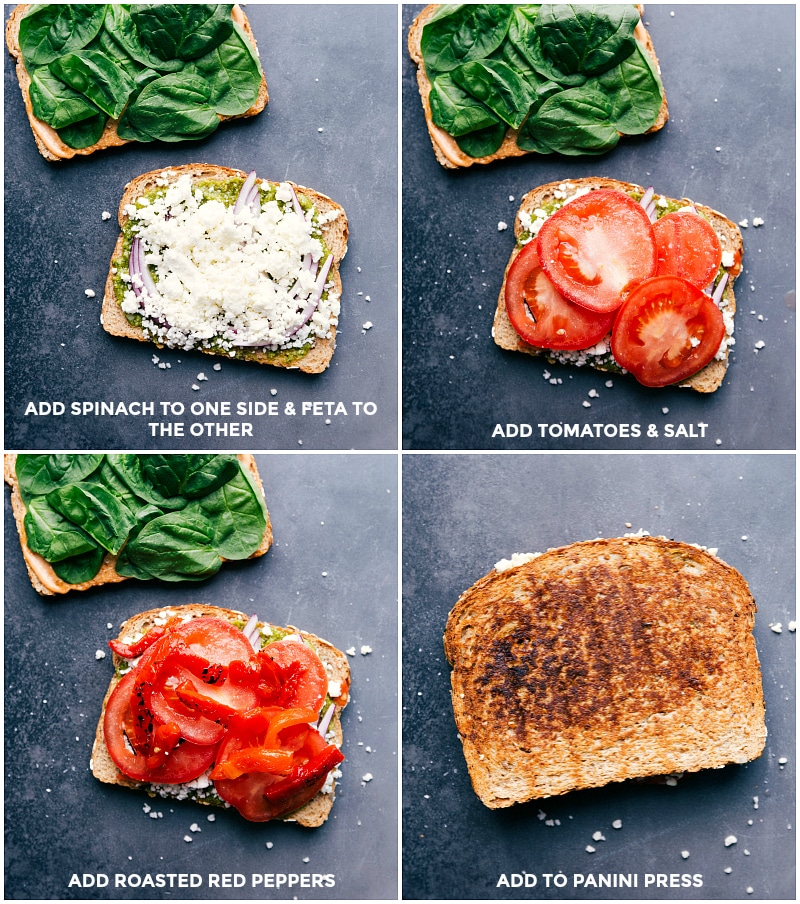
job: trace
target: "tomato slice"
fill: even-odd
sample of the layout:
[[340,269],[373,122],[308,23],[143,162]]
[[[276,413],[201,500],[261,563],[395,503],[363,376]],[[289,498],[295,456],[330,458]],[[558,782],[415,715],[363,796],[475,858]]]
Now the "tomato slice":
[[617,316],[612,335],[612,352],[617,362],[645,386],[658,387],[680,382],[700,370],[714,358],[725,335],[724,322],[720,311],[711,299],[688,281],[672,276],[659,276],[644,281],[634,288]]
[[718,272],[722,257],[722,250],[719,238],[710,223],[697,213],[687,210],[666,213],[653,224],[658,254],[658,264],[657,275],[671,275],[680,277],[702,289],[708,287]]
[[254,654],[253,647],[240,630],[224,620],[209,616],[205,616],[192,619],[176,627],[169,635],[173,638],[180,639],[195,653],[211,662],[227,666],[234,660],[249,660]]
[[531,241],[522,248],[510,266],[505,285],[505,303],[509,319],[515,330],[525,342],[539,348],[562,350],[577,350],[591,347],[601,340],[611,329],[615,313],[598,313],[570,302],[556,289],[540,267],[535,241]]
[[103,727],[105,742],[110,755],[119,770],[133,780],[157,783],[181,783],[194,780],[204,773],[213,763],[217,747],[207,745],[199,745],[186,741],[179,742],[164,759],[163,764],[152,769],[148,764],[148,756],[134,751],[127,739],[132,736],[132,715],[130,705],[131,696],[136,678],[134,672],[129,672],[119,682],[110,696],[104,716]]
[[325,699],[328,685],[328,678],[321,660],[309,645],[301,641],[286,638],[267,645],[262,652],[271,658],[283,671],[283,684],[280,703],[285,707],[302,707],[319,712]]
[[635,283],[655,275],[657,266],[656,242],[652,225],[642,206],[624,193],[614,189],[599,189],[573,199],[545,220],[538,233],[537,248],[541,267],[554,286],[567,300],[593,311],[608,312],[618,309]]

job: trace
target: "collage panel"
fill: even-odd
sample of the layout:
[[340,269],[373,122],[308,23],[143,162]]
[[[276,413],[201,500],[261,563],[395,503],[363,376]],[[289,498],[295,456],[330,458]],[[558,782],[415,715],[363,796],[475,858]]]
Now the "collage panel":
[[785,4],[646,5],[640,23],[633,6],[590,7],[499,5],[430,6],[403,4],[403,448],[410,450],[793,450],[795,446],[795,14]]
[[[5,677],[5,899],[248,899],[389,900],[398,899],[397,556],[397,463],[394,455],[107,455],[6,455],[4,623]],[[60,557],[75,536],[104,543],[96,577],[76,573],[82,556]],[[117,555],[103,550],[118,548],[139,499],[136,522]],[[174,722],[181,737],[161,761]],[[180,474],[186,478],[174,495],[166,489]]]
[[792,900],[795,886],[795,455],[543,455],[403,455],[403,484],[403,896],[407,899],[721,900]]
[[[199,59],[200,49],[163,48],[152,35],[209,30],[191,19],[193,10],[231,10],[231,6],[153,4],[132,11],[115,3],[85,50],[42,51],[69,31],[69,4],[25,12],[27,7],[6,6],[9,46],[5,67],[5,449],[395,449],[397,445],[397,253],[398,184],[397,8],[390,4],[255,4],[234,8],[235,32]],[[74,36],[91,36],[97,6],[78,5]],[[97,121],[104,132],[93,145],[88,126]],[[93,101],[72,88],[85,78]],[[24,100],[42,118],[29,121]]]

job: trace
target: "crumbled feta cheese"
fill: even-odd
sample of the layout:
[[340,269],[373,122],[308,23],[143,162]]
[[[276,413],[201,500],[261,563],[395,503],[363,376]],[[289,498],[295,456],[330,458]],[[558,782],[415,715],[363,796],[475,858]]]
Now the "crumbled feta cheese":
[[596,852],[596,848],[594,846],[590,845],[586,845],[585,849],[587,853],[592,853]]
[[724,845],[727,847],[737,843],[738,839],[735,835],[728,835],[724,840]]
[[106,658],[106,654],[103,650],[99,649],[98,649],[95,654],[95,659],[97,660],[101,660]]
[[612,828],[613,828],[618,830],[622,828],[622,821],[621,819],[617,819],[612,822]]
[[367,783],[373,780],[373,776],[371,773],[367,772],[362,777],[362,782],[366,784]]
[[85,289],[85,293],[86,297],[91,298],[97,297],[96,296],[96,294],[94,290],[90,289],[86,288],[88,289]]
[[513,553],[510,559],[502,559],[496,563],[494,567],[497,572],[503,572],[534,560],[542,554],[540,553]]
[[757,350],[763,349],[765,346],[765,342],[762,340],[760,340],[755,343],[754,348]]
[[722,252],[721,263],[724,268],[730,268],[734,266],[735,260],[733,251],[727,249]]
[[351,657],[356,655],[356,650],[354,646],[351,646],[345,650],[346,654]]
[[103,211],[101,215],[101,219],[104,221],[111,219],[112,215],[109,211]]
[[498,232],[499,231],[504,231],[508,229],[508,224],[504,221],[499,221],[497,225]]
[[190,832],[195,833],[197,833],[201,831],[200,827],[197,823],[193,823],[190,827]]
[[607,840],[601,831],[595,831],[592,836],[593,840],[598,842]]
[[777,634],[782,633],[782,623],[778,622],[776,623],[771,623],[769,626],[772,631]]
[[749,224],[748,220],[749,219],[745,218],[741,220],[740,220],[738,224],[740,227],[744,228],[748,228]]
[[752,222],[754,227],[758,227],[764,224],[764,220],[762,218],[758,217],[754,217]]
[[684,859],[688,859],[691,853],[687,850],[683,850],[682,852],[681,850],[681,857]]
[[183,839],[185,841],[183,842],[191,843],[193,840],[191,836],[187,835],[185,835]]
[[362,645],[360,649],[361,656],[362,655],[367,655],[373,652],[371,647],[367,645]]
[[791,622],[790,620],[787,626],[789,631],[791,632],[795,632],[796,630],[796,621],[792,620]]
[[370,321],[366,321],[362,326],[362,330],[365,332],[372,328],[374,324]]

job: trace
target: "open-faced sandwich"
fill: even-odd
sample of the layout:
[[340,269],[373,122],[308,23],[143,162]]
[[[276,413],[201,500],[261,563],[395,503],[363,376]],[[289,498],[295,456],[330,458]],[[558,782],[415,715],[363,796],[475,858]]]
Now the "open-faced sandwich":
[[17,76],[39,153],[55,162],[130,142],[175,141],[205,138],[227,119],[254,116],[265,108],[269,98],[254,36],[243,10],[233,4],[26,4],[15,7],[6,25],[6,43],[17,64]]
[[279,818],[313,828],[322,824],[330,813],[342,756],[341,712],[349,700],[350,674],[346,656],[325,640],[291,627],[278,627],[236,611],[205,605],[187,605],[147,611],[123,623],[118,638],[110,642],[115,672],[104,701],[92,751],[91,770],[101,782],[142,790],[151,795],[235,808],[247,820],[261,822]]
[[451,666],[453,710],[474,790],[487,807],[496,808],[628,779],[697,771],[755,759],[762,752],[766,735],[760,667],[752,632],[757,607],[741,574],[701,546],[638,535],[577,543],[538,554],[515,555],[498,563],[493,570],[460,596],[447,621],[443,645]]
[[690,544],[645,535],[576,543],[540,554],[515,555],[503,561],[462,595],[449,615],[444,638],[445,651],[452,668],[452,703],[473,787],[485,806],[498,808],[627,779],[696,771],[756,759],[764,747],[766,732],[760,667],[752,632],[756,607],[745,579],[710,551]]
[[733,285],[742,268],[743,242],[738,226],[716,210],[685,198],[675,200],[630,183],[595,177],[545,184],[524,195],[513,226],[517,242],[506,269],[494,319],[493,338],[502,348],[546,357],[550,360],[604,371],[629,372],[644,386],[661,387],[674,384],[707,393],[721,386],[733,344],[735,302]]
[[342,288],[339,267],[347,249],[348,225],[344,209],[321,193],[289,182],[274,183],[237,170],[209,164],[190,164],[143,174],[127,184],[119,208],[120,237],[115,248],[106,284],[101,317],[102,326],[111,334],[167,346],[317,373],[327,368],[333,355]]
[[577,155],[603,153],[612,149],[622,137],[661,130],[668,118],[667,104],[652,41],[641,20],[642,7],[633,4],[599,5],[448,4],[427,6],[414,21],[408,36],[409,55],[417,65],[417,79],[430,138],[438,161],[447,168],[458,168],[531,153]]
[[7,454],[4,463],[5,480],[12,489],[12,507],[29,576],[35,589],[42,595],[61,594],[134,578],[142,580],[157,579],[170,582],[202,580],[215,574],[224,562],[262,556],[272,544],[272,529],[258,472],[252,455],[204,454],[107,454]]

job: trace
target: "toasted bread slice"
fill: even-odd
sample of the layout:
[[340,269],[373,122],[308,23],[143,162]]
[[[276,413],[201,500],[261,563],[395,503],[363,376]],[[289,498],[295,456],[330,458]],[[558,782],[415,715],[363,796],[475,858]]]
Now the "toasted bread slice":
[[[104,699],[92,749],[90,767],[94,776],[101,782],[145,791],[151,796],[179,799],[191,798],[201,804],[220,807],[226,805],[214,793],[213,782],[193,782],[191,787],[184,785],[154,785],[133,781],[120,772],[109,755],[105,740],[103,724],[106,705],[121,676],[117,675],[112,679]],[[347,657],[330,643],[312,634],[288,626],[280,630],[299,634],[312,646],[324,665],[329,681],[329,691],[336,708],[328,730],[329,740],[341,749],[343,741],[341,712],[349,701],[350,672]],[[218,617],[243,626],[250,616],[234,610],[201,604],[195,604],[147,611],[134,616],[121,625],[118,637],[126,643],[145,635],[149,629],[174,617],[180,617],[184,621],[203,616]],[[284,817],[283,821],[296,822],[306,827],[317,827],[326,821],[334,803],[336,771],[332,783],[291,816]],[[127,666],[125,661],[113,653],[114,670]]]
[[[11,489],[11,501],[25,564],[33,587],[40,595],[49,596],[64,594],[70,591],[81,591],[106,584],[122,582],[129,579],[117,573],[115,567],[117,557],[109,553],[105,554],[99,571],[92,580],[77,584],[70,584],[61,580],[47,561],[28,547],[24,522],[27,509],[20,492],[16,474],[16,454],[4,454],[4,479]],[[247,470],[263,496],[264,492],[254,457],[248,454],[239,454],[238,459]],[[267,511],[264,536],[261,544],[250,558],[254,558],[265,554],[272,544],[273,535],[269,514]]]
[[452,703],[473,787],[486,807],[498,808],[627,779],[694,771],[753,760],[762,752],[766,735],[760,668],[752,632],[756,606],[746,582],[737,571],[700,547],[661,538],[631,537],[577,543],[538,555],[505,560],[461,596],[449,616],[444,637],[445,654],[452,665]]
[[[589,177],[549,183],[529,191],[522,199],[515,218],[514,232],[518,242],[513,251],[505,271],[494,319],[492,333],[495,343],[506,350],[517,351],[536,356],[545,356],[549,361],[588,366],[600,371],[620,372],[613,360],[608,343],[603,343],[607,350],[605,354],[596,355],[583,352],[563,352],[537,348],[526,343],[515,331],[507,315],[505,301],[506,278],[511,264],[521,249],[520,237],[527,233],[531,220],[535,219],[534,211],[562,204],[579,193],[605,188],[617,189],[638,199],[644,195],[645,189],[635,184],[602,177]],[[685,198],[679,199],[664,198],[664,204],[671,206],[693,206],[711,225],[719,238],[723,251],[732,254],[733,265],[725,268],[728,274],[728,281],[720,301],[726,328],[725,346],[707,366],[678,385],[704,393],[713,392],[721,386],[727,370],[730,347],[734,344],[733,329],[736,301],[733,284],[742,270],[743,242],[738,225],[716,210]]]
[[[129,219],[124,208],[166,180],[175,181],[183,175],[189,175],[193,181],[215,180],[224,181],[233,178],[246,178],[247,174],[241,171],[217,165],[196,163],[152,171],[138,176],[126,185],[118,210],[118,219],[121,230]],[[254,349],[241,349],[236,351],[236,356],[257,363],[300,370],[307,373],[320,373],[329,366],[335,347],[337,317],[331,316],[329,337],[315,337],[312,344],[303,352],[298,349],[272,352]],[[348,221],[343,208],[326,196],[310,188],[294,185],[297,194],[312,201],[322,219],[322,238],[334,257],[327,279],[333,283],[333,293],[341,297],[342,285],[339,267],[347,251],[348,233]],[[120,305],[120,300],[115,293],[114,274],[123,255],[124,237],[121,232],[113,253],[106,283],[101,311],[101,324],[106,331],[113,335],[156,344],[141,327],[130,323]],[[195,349],[214,356],[230,357],[225,352],[203,347]]]
[[[120,146],[130,143],[131,139],[123,139],[117,133],[115,120],[109,119],[101,137],[95,144],[82,149],[74,149],[65,144],[54,129],[34,116],[30,94],[31,81],[24,64],[19,41],[20,22],[32,4],[24,4],[16,6],[7,22],[6,29],[6,42],[9,52],[16,61],[16,72],[27,114],[38,150],[46,160],[56,162],[78,156],[85,156],[106,148]],[[257,101],[244,113],[233,116],[219,115],[221,121],[254,116],[263,111],[268,102],[268,89],[263,73]],[[247,17],[238,5],[234,5],[232,12],[233,19],[242,29],[258,53],[256,40]]]
[[[425,70],[421,46],[423,28],[440,7],[437,3],[425,7],[409,28],[408,47],[410,57],[417,66],[417,81],[428,131],[436,157],[441,165],[449,169],[465,168],[477,164],[485,164],[505,158],[523,156],[536,152],[520,149],[516,143],[517,130],[509,128],[502,143],[496,152],[490,155],[478,158],[471,157],[462,151],[453,137],[433,123],[429,99],[432,86]],[[640,19],[634,34],[650,55],[659,73],[660,68],[651,37]],[[668,120],[668,106],[665,94],[657,120],[647,133],[661,130]],[[644,7],[639,4],[638,8],[641,17]]]

